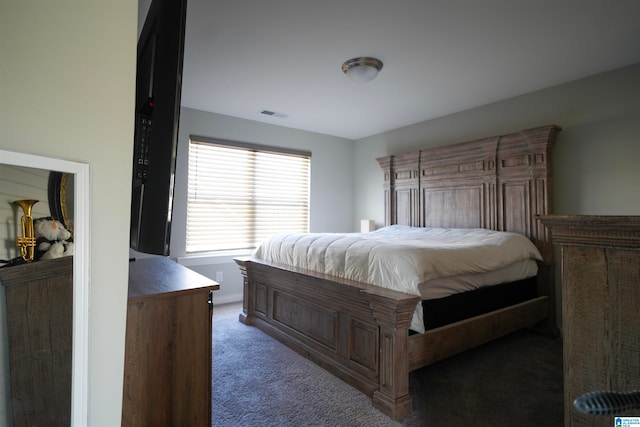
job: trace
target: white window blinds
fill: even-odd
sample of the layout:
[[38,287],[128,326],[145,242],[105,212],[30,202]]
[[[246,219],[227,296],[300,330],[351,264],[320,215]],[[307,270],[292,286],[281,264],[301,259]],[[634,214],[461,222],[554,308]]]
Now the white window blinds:
[[287,232],[307,232],[309,221],[309,193],[310,153],[284,150],[239,143],[230,143],[199,137],[191,137],[189,152],[186,249],[187,253],[255,248],[260,241],[273,234]]

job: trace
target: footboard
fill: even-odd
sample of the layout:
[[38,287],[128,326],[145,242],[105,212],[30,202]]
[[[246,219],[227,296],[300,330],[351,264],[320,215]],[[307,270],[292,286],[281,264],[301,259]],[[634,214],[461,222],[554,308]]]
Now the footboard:
[[393,419],[400,419],[412,412],[412,403],[408,388],[409,359],[408,354],[408,328],[419,297],[400,292],[303,270],[280,266],[249,257],[235,259],[244,277],[244,292],[243,311],[239,321],[259,328],[366,394],[372,397],[373,405]]

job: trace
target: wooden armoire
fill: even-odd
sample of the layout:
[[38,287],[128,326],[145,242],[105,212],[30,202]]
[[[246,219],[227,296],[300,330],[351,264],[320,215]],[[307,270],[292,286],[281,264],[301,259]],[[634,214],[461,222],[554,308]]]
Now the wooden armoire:
[[640,216],[552,216],[541,216],[541,221],[549,228],[553,242],[562,248],[562,302],[565,426],[613,426],[613,416],[599,416],[582,414],[573,407],[573,400],[588,392],[606,390],[626,393],[640,388]]

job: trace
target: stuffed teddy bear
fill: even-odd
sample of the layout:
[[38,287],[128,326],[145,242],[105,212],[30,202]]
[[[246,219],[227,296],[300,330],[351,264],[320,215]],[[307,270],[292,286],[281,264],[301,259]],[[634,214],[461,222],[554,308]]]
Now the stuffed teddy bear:
[[73,255],[73,244],[71,234],[64,226],[63,224],[49,217],[39,218],[34,220],[34,236],[36,239],[36,251],[35,260],[46,259],[53,259]]

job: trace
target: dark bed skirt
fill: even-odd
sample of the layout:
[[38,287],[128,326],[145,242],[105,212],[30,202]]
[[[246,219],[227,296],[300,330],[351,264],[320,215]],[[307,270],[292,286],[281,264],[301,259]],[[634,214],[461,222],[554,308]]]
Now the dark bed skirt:
[[528,279],[508,283],[485,287],[474,290],[452,295],[447,297],[422,301],[424,316],[425,329],[432,329],[469,318],[526,301],[537,296],[536,276]]

